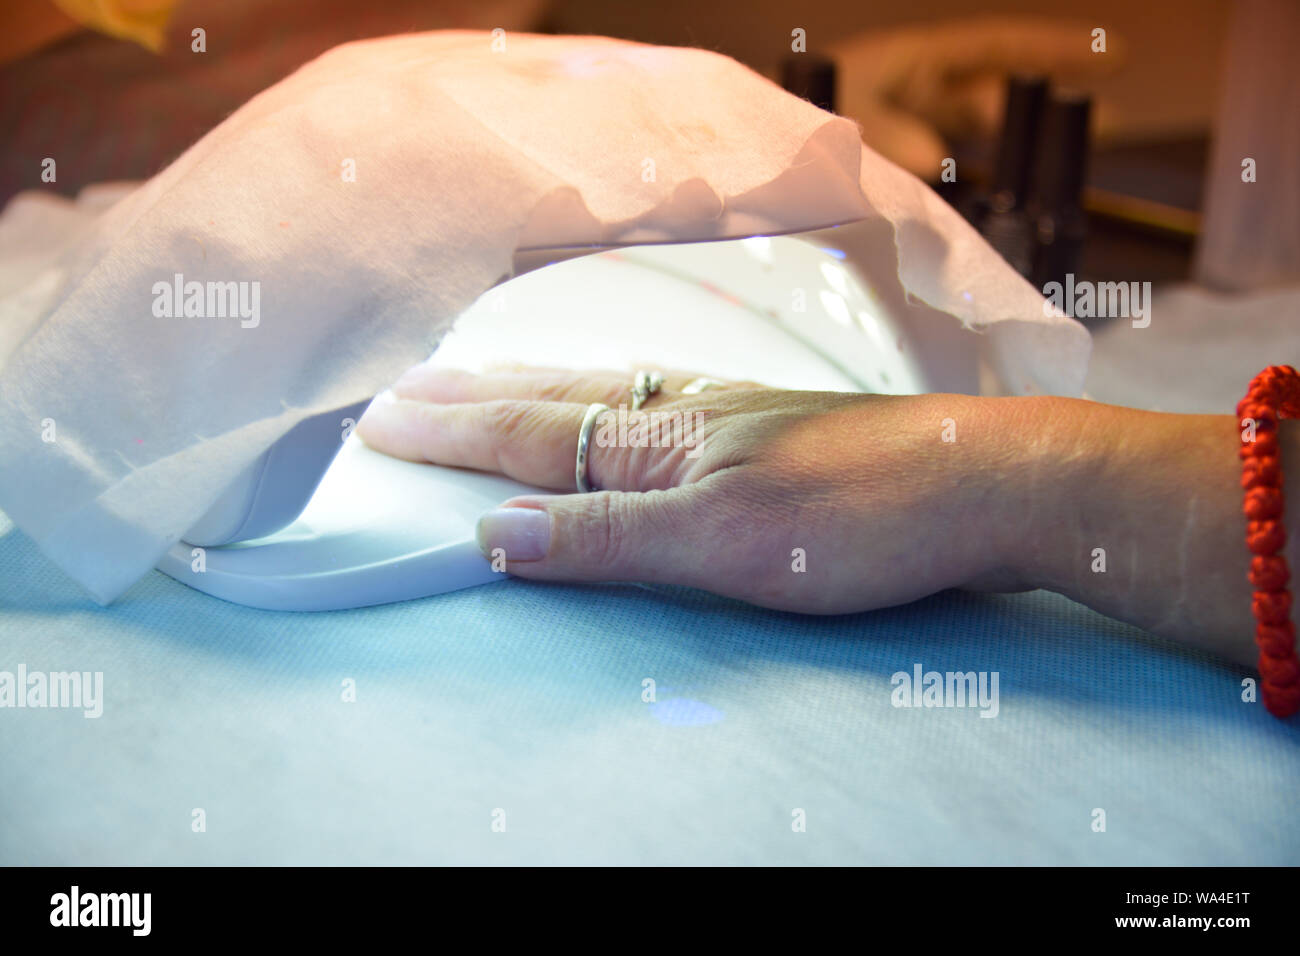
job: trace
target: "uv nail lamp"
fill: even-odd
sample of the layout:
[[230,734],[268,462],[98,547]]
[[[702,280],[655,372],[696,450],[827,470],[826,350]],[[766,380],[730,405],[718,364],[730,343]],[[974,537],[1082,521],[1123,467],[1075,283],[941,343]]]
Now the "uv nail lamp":
[[[474,371],[497,361],[559,367],[626,368],[630,385],[636,368],[677,369],[791,388],[904,394],[928,391],[918,342],[899,318],[908,305],[893,274],[871,280],[850,251],[879,241],[882,224],[861,222],[798,235],[628,247],[522,250],[516,257],[516,276],[488,292],[459,317],[430,362]],[[301,423],[249,467],[158,567],[187,585],[231,602],[274,610],[330,610],[408,600],[502,579],[475,545],[477,517],[512,496],[540,490],[497,475],[399,460],[371,450],[354,436],[339,440],[369,403],[363,402]]]

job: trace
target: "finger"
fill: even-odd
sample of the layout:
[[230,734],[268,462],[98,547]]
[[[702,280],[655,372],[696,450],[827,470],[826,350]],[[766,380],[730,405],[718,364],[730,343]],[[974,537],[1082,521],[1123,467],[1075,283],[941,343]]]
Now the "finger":
[[391,388],[398,398],[440,403],[486,402],[495,399],[519,399],[543,401],[592,403],[600,402],[614,406],[631,401],[631,376],[613,371],[534,370],[496,371],[480,374],[423,364],[410,369]]
[[[586,405],[505,400],[443,404],[398,399],[374,403],[358,423],[357,432],[365,443],[376,450],[403,459],[500,473],[517,480],[542,487],[573,490],[576,444]],[[594,448],[589,457],[589,474],[594,474],[599,456]]]
[[[637,493],[603,491],[590,494],[514,499],[481,517],[477,529],[478,545],[488,559],[504,558],[507,572],[532,579],[581,581],[614,580],[655,582],[697,586],[706,579],[719,540],[709,529],[707,495],[698,484],[660,491]],[[718,568],[712,567],[713,589],[718,589]]]
[[[611,370],[583,370],[518,367],[479,374],[433,366],[426,363],[408,370],[393,386],[393,393],[400,398],[442,403],[483,402],[495,399],[520,399],[541,401],[593,403],[600,402],[614,407],[631,404],[634,373]],[[677,396],[688,383],[702,377],[689,372],[673,371],[664,374],[664,383],[653,398],[663,399]]]
[[[398,458],[499,473],[532,485],[566,491],[575,489],[575,463],[579,433],[588,405],[508,399],[477,403],[435,404],[398,399],[373,403],[356,428],[359,436],[370,447]],[[618,413],[609,412],[597,419],[588,453],[588,479],[595,487],[625,490],[648,490],[673,486],[690,463],[688,456],[694,445],[659,447],[634,447],[617,439]],[[629,429],[645,420],[645,413],[625,412]],[[614,440],[604,439],[614,429]]]

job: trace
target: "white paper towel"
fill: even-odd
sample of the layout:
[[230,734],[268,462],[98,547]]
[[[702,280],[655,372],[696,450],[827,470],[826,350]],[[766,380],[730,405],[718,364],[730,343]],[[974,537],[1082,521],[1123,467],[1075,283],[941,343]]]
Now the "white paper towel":
[[[208,508],[237,474],[300,420],[368,398],[431,350],[454,316],[510,271],[515,249],[562,244],[701,239],[804,230],[876,215],[894,223],[899,275],[908,291],[971,327],[987,326],[1008,389],[1078,393],[1086,366],[1088,334],[1070,319],[1043,317],[1041,299],[951,209],[917,180],[862,147],[856,127],[798,100],[727,57],[701,50],[656,47],[598,38],[440,32],[353,43],[334,49],[249,102],[152,180],[94,217],[61,208],[67,228],[29,243],[31,217],[51,204],[19,197],[0,218],[0,475],[0,508],[101,602],[110,601],[151,568]],[[208,286],[244,292],[244,316],[187,316],[166,290],[177,283],[203,283],[203,309],[217,311]]]

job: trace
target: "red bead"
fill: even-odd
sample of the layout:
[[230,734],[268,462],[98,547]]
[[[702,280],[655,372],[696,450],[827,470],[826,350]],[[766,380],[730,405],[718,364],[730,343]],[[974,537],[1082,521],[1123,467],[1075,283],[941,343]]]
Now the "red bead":
[[1266,676],[1271,683],[1279,685],[1288,686],[1300,680],[1300,659],[1293,653],[1276,656],[1261,653],[1259,661],[1259,668],[1262,675]]
[[1292,716],[1300,710],[1300,684],[1290,685],[1286,687],[1280,687],[1265,681],[1261,683],[1263,701],[1267,710],[1276,717],[1284,719]]
[[1282,478],[1282,473],[1279,460],[1275,457],[1257,456],[1247,456],[1243,465],[1242,488],[1247,490],[1254,487],[1270,487],[1277,488],[1281,486]]
[[1257,622],[1268,624],[1282,624],[1289,620],[1291,609],[1291,595],[1289,591],[1256,591],[1252,603],[1252,609]]
[[1261,428],[1257,431],[1254,442],[1243,446],[1253,449],[1253,456],[1258,457],[1277,457],[1278,451],[1277,432],[1264,430],[1261,422]]
[[1276,657],[1282,656],[1295,647],[1295,632],[1293,623],[1289,620],[1281,625],[1276,625],[1261,623],[1257,623],[1255,631],[1255,641],[1261,652]]
[[1262,521],[1280,518],[1283,508],[1283,497],[1280,488],[1258,487],[1248,490],[1244,498],[1243,509],[1247,517],[1254,521]]
[[1246,540],[1247,546],[1253,554],[1262,555],[1276,554],[1285,546],[1286,538],[1285,530],[1280,522],[1272,520],[1248,521]]
[[1254,589],[1262,591],[1281,591],[1289,581],[1289,568],[1285,558],[1275,555],[1257,556],[1252,558],[1249,579]]

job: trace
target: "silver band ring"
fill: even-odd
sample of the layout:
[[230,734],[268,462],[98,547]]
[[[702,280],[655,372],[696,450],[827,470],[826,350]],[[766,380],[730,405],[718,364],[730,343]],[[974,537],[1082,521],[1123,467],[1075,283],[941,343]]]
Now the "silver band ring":
[[647,399],[660,390],[664,382],[664,377],[660,371],[637,371],[631,391],[632,395],[631,411],[638,411]]
[[575,480],[578,493],[588,493],[599,490],[588,481],[589,448],[592,431],[598,418],[601,414],[610,410],[608,406],[601,403],[592,403],[587,409],[579,432],[575,468]]
[[719,380],[705,377],[700,377],[693,380],[683,387],[681,391],[682,395],[694,395],[709,389],[724,387],[725,383]]

